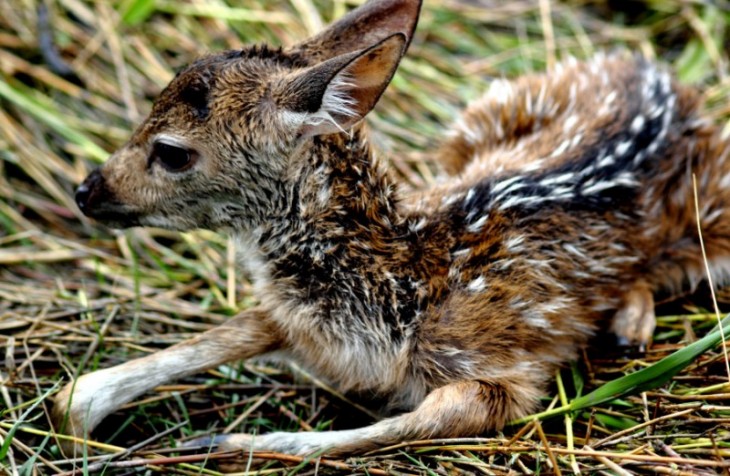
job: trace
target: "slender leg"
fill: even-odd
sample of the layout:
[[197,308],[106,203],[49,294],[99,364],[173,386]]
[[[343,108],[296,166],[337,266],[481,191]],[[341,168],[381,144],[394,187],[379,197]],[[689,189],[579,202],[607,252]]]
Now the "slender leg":
[[87,435],[103,418],[147,391],[166,382],[199,372],[233,360],[243,359],[263,354],[282,347],[282,341],[278,332],[265,311],[253,307],[217,327],[162,351],[110,368],[97,371],[82,376],[75,382],[69,383],[56,395],[53,416],[58,428],[63,432],[80,437]]
[[[201,439],[189,444],[216,444],[222,450],[242,449],[244,458],[252,451],[273,451],[301,455],[323,450],[327,456],[339,456],[359,454],[381,447],[405,441],[435,437],[475,436],[489,430],[503,427],[510,419],[523,415],[534,408],[541,390],[530,381],[529,376],[504,379],[499,381],[475,380],[457,382],[434,390],[414,411],[378,422],[369,426],[353,430],[291,433],[277,432],[257,436],[244,434],[218,435],[211,440]],[[229,471],[240,466],[226,466]]]
[[643,349],[650,343],[656,323],[653,294],[647,283],[641,281],[636,283],[629,293],[626,295],[623,307],[618,311],[614,317],[612,325],[612,330],[618,338],[621,345],[638,345]]

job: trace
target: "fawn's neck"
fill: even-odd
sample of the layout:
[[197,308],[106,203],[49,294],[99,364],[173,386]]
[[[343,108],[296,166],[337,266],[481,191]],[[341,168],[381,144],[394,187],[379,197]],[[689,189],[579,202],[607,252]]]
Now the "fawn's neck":
[[392,241],[402,220],[397,211],[396,186],[374,158],[363,132],[356,127],[350,136],[344,133],[315,138],[299,150],[292,159],[292,172],[286,179],[285,187],[287,198],[282,203],[283,208],[271,216],[258,228],[256,240],[267,261],[272,261],[294,252],[317,261],[324,258],[323,254],[330,254],[331,248],[367,249]]
[[248,258],[254,281],[268,289],[259,296],[278,295],[279,302],[304,302],[325,310],[331,325],[336,315],[346,327],[354,319],[369,319],[377,315],[399,327],[419,314],[433,276],[443,270],[436,270],[445,258],[438,255],[438,248],[448,253],[448,246],[434,247],[433,243],[440,239],[420,226],[418,217],[403,216],[399,211],[395,184],[374,159],[362,132],[356,129],[351,137],[342,133],[314,140],[297,160],[296,173],[289,180],[289,196],[287,210],[261,225],[249,241],[256,253],[257,263]]
[[319,253],[318,248],[336,246],[361,246],[366,248],[383,241],[391,241],[398,226],[402,221],[397,212],[396,185],[374,158],[360,128],[356,126],[351,135],[343,133],[314,138],[291,156],[290,171],[278,187],[281,195],[273,201],[272,208],[255,229],[248,240],[259,248],[267,262],[296,250],[306,255]]
[[346,233],[365,228],[370,230],[372,238],[384,238],[392,233],[393,227],[402,221],[396,211],[396,186],[374,157],[362,128],[355,128],[351,135],[340,133],[313,139],[313,147],[307,147],[300,158],[299,173],[295,180],[292,203],[295,207],[292,211],[305,224],[310,226],[310,231],[316,235],[323,233],[329,239],[342,235],[332,228],[342,228]]

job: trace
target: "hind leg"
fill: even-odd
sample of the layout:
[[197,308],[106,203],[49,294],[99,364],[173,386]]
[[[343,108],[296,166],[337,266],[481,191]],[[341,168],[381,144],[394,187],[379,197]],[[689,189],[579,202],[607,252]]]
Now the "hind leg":
[[[531,376],[521,376],[496,381],[472,380],[453,383],[432,391],[416,409],[411,412],[381,421],[369,426],[352,430],[290,433],[278,432],[261,435],[235,434],[200,439],[187,443],[194,445],[217,445],[220,450],[242,450],[243,467],[251,451],[270,451],[300,455],[322,452],[327,456],[336,457],[364,453],[375,449],[405,441],[441,437],[475,436],[489,430],[501,428],[513,418],[524,415],[535,407],[540,391]],[[237,466],[226,466],[227,470],[237,469]]]
[[650,342],[656,325],[653,292],[645,281],[638,281],[626,295],[623,304],[614,317],[611,328],[612,332],[617,336],[620,345],[638,345],[643,351]]

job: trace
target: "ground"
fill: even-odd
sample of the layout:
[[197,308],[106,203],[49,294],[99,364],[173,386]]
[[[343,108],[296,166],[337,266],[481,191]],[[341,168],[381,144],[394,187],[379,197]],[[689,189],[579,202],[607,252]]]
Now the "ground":
[[[367,423],[373,417],[367,409],[297,368],[257,363],[236,363],[159,388],[107,419],[93,435],[97,443],[87,456],[72,461],[60,453],[48,419],[51,395],[73,375],[107,367],[167,346],[217,324],[254,302],[245,279],[233,267],[233,243],[210,232],[182,234],[142,228],[115,233],[83,218],[72,202],[73,190],[91,168],[124,142],[176,69],[205,53],[257,42],[291,45],[353,6],[343,0],[249,0],[182,3],[164,0],[48,1],[46,16],[35,0],[0,0],[0,279],[0,341],[5,355],[0,381],[0,466],[10,474],[104,473],[131,474],[164,471],[180,474],[215,474],[217,463],[204,449],[170,450],[175,442],[210,432],[345,428]],[[426,153],[464,104],[484,91],[490,79],[541,70],[569,55],[585,58],[600,50],[629,49],[671,66],[682,81],[703,90],[707,116],[730,130],[730,6],[726,1],[567,1],[427,0],[412,48],[370,121],[376,141],[404,182],[417,187],[434,179]],[[412,442],[347,461],[311,460],[264,453],[262,474],[353,473],[452,474],[593,473],[728,474],[730,447],[730,388],[722,349],[717,348],[701,355],[663,386],[553,418],[545,415],[516,422],[502,433],[461,440]],[[635,373],[703,336],[717,323],[707,289],[659,307],[659,327],[647,352],[617,348],[608,336],[600,336],[582,358],[559,374],[544,401],[546,408],[558,407],[621,376]]]

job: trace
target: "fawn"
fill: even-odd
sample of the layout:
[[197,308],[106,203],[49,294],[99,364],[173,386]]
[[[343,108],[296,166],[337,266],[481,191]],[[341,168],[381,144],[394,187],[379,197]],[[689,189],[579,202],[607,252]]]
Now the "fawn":
[[201,228],[230,232],[239,242],[241,263],[248,271],[260,303],[218,327],[153,355],[83,376],[56,396],[55,417],[74,435],[84,436],[109,413],[159,384],[238,359],[274,354],[294,360],[345,391],[366,392],[404,412],[359,429],[310,433],[232,434],[212,439],[219,447],[305,454],[320,449],[333,456],[360,453],[409,439],[474,435],[503,427],[510,420],[535,410],[548,379],[601,328],[611,328],[624,342],[647,343],[654,328],[653,292],[691,288],[704,277],[694,208],[692,175],[697,177],[702,228],[713,273],[721,276],[730,269],[730,161],[730,144],[717,128],[698,114],[698,94],[676,83],[666,71],[635,55],[600,55],[585,63],[570,60],[546,74],[492,82],[485,96],[467,109],[435,153],[448,173],[438,184],[416,191],[400,190],[370,146],[361,120],[374,107],[393,75],[413,35],[421,6],[417,0],[370,0],[312,38],[284,50],[260,46],[203,57],[179,73],[158,98],[150,115],[127,143],[77,189],[77,205],[87,215],[113,227],[154,226],[178,230]]

